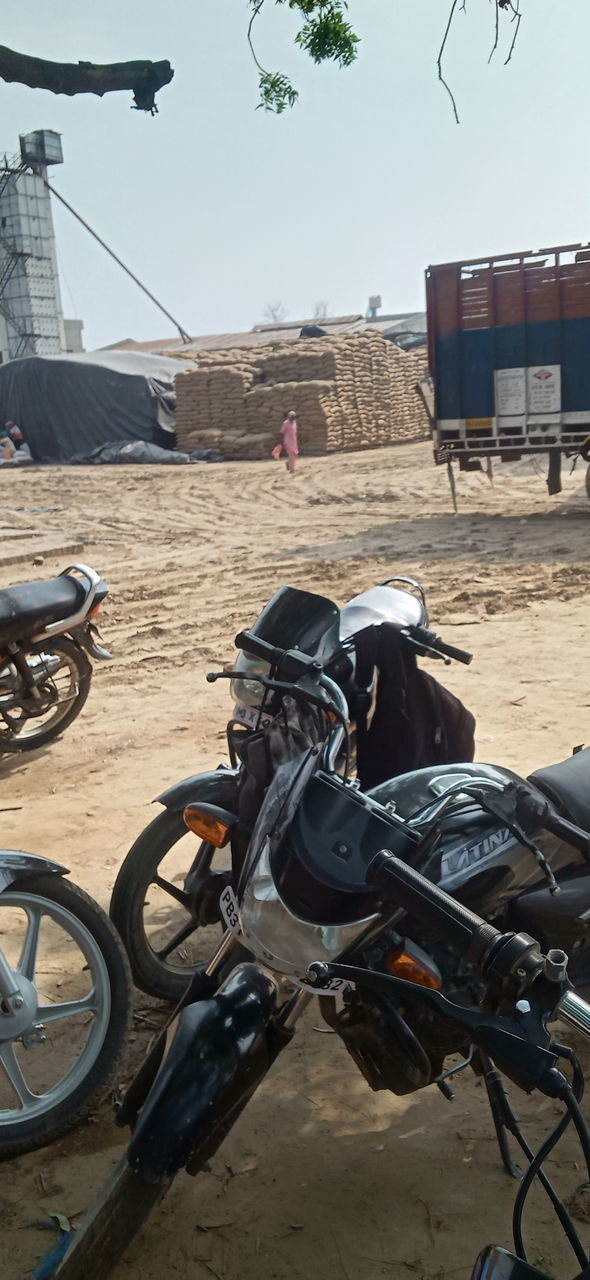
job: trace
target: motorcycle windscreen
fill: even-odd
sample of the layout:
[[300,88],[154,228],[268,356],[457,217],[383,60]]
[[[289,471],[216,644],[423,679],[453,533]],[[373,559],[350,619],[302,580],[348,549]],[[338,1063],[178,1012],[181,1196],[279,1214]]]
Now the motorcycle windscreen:
[[519,1259],[514,1255],[501,1248],[489,1246],[479,1257],[472,1275],[471,1280],[551,1280],[545,1273]]
[[283,585],[271,599],[250,629],[252,633],[280,649],[298,648],[303,652],[323,663],[333,654],[339,643],[340,610],[332,601],[319,595]]

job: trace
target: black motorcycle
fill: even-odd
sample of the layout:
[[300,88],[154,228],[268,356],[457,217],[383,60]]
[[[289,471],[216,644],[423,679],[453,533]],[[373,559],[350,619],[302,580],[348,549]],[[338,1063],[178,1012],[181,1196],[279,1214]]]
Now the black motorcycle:
[[[297,650],[278,650],[248,632],[241,634],[240,647],[268,662],[270,675],[258,677],[269,694],[280,696],[282,711],[266,729],[266,746],[272,775],[244,854],[239,817],[231,810],[206,802],[189,806],[185,820],[220,845],[230,840],[240,865],[219,896],[227,933],[203,970],[194,974],[179,1006],[128,1089],[116,1119],[132,1131],[127,1152],[87,1218],[56,1273],[60,1280],[104,1280],[181,1168],[195,1175],[216,1151],[279,1053],[289,1045],[302,1010],[317,995],[322,1015],[341,1038],[370,1085],[403,1094],[436,1082],[445,1093],[450,1076],[470,1065],[483,1074],[503,1155],[508,1162],[507,1130],[519,1136],[495,1066],[525,1088],[535,1087],[563,1101],[578,1126],[580,1083],[575,1069],[572,1087],[557,1068],[558,1056],[569,1053],[552,1043],[545,1023],[559,1011],[589,1034],[590,1007],[569,989],[565,953],[554,948],[544,957],[529,934],[499,930],[433,884],[444,844],[440,819],[454,806],[504,802],[505,822],[535,849],[543,829],[590,857],[590,835],[560,817],[540,791],[509,776],[469,776],[408,819],[364,793],[346,775],[348,705],[340,688],[323,673],[321,664]],[[454,989],[445,997],[437,951],[454,959]],[[445,1070],[445,1058],[459,1052],[463,1062]],[[466,975],[459,997],[457,973]],[[464,999],[469,988],[477,1000]]]
[[[244,641],[230,684],[236,704],[227,732],[234,766],[188,778],[157,797],[164,808],[137,840],[120,868],[111,903],[111,916],[125,942],[136,984],[152,995],[180,1000],[190,974],[206,960],[220,926],[219,900],[222,890],[240,877],[249,837],[274,768],[267,749],[277,738],[268,732],[281,709],[281,695],[263,684],[277,650],[295,648],[322,664],[345,698],[349,760],[341,750],[337,768],[348,766],[371,797],[405,819],[421,810],[425,821],[438,813],[443,837],[431,871],[445,889],[501,928],[526,928],[546,946],[563,946],[570,952],[572,979],[579,985],[590,985],[590,872],[586,859],[562,840],[545,834],[535,844],[506,814],[501,796],[506,785],[520,782],[514,774],[491,765],[473,764],[473,721],[462,705],[416,664],[416,654],[468,662],[470,655],[443,642],[429,630],[423,592],[404,578],[363,593],[340,610],[328,599],[284,586],[267,605]],[[590,753],[588,749],[563,762],[532,774],[531,780],[564,816],[582,828],[590,828]],[[209,803],[225,808],[240,820],[229,841],[190,819],[190,807]],[[472,974],[439,944],[434,953],[447,987],[470,996]]]
[[[417,654],[469,663],[472,655],[446,644],[430,630],[425,597],[422,587],[409,578],[397,578],[354,597],[341,610],[328,598],[285,586],[274,595],[255,623],[250,634],[281,649],[295,648],[320,662],[342,690],[347,702],[349,772],[355,772],[365,789],[403,772],[425,766],[473,759],[475,721],[458,700],[416,664]],[[258,677],[269,673],[268,659],[245,647],[240,653],[230,685],[235,707],[226,731],[232,767],[192,776],[169,788],[157,800],[164,808],[137,839],[120,868],[111,901],[111,916],[125,943],[136,984],[153,997],[179,1000],[192,972],[209,954],[220,926],[219,897],[233,870],[228,851],[205,837],[195,849],[195,832],[188,830],[183,816],[188,803],[211,802],[240,814],[242,831],[254,826],[264,789],[245,782],[242,766],[248,756],[250,773],[260,771],[254,759],[258,742],[280,706],[280,698],[261,685]],[[236,872],[235,838],[232,863]],[[245,789],[250,791],[247,815]]]
[[82,564],[72,564],[54,579],[15,585],[0,591],[0,752],[22,752],[37,749],[61,734],[80,713],[89,694],[92,670],[88,655],[97,659],[110,659],[110,653],[97,642],[94,621],[109,590],[94,569]]

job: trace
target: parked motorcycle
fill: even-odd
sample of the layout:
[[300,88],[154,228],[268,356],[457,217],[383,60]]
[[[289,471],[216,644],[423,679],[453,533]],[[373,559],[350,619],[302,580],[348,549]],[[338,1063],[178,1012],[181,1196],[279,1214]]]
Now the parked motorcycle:
[[[509,824],[534,846],[543,829],[590,857],[590,835],[562,818],[536,787],[476,771],[407,819],[363,793],[339,766],[346,743],[349,707],[342,691],[315,660],[298,650],[280,651],[248,632],[238,638],[243,649],[269,663],[270,675],[259,677],[266,691],[281,698],[286,718],[276,717],[266,731],[273,772],[238,875],[222,889],[220,905],[227,933],[203,970],[194,974],[179,1006],[128,1089],[116,1119],[133,1131],[128,1149],[57,1270],[60,1280],[105,1280],[181,1168],[195,1175],[216,1151],[280,1052],[290,1044],[298,1017],[316,995],[322,1015],[341,1038],[371,1086],[405,1093],[435,1082],[447,1091],[449,1078],[472,1063],[483,1075],[503,1155],[508,1127],[520,1139],[496,1066],[517,1083],[563,1101],[574,1124],[582,1130],[590,1168],[590,1142],[579,1113],[580,1079],[575,1064],[572,1086],[557,1068],[558,1058],[572,1054],[552,1042],[545,1023],[558,1013],[589,1035],[590,1007],[570,990],[565,953],[554,948],[545,957],[529,934],[501,931],[449,896],[430,880],[442,845],[440,819],[455,805],[502,796]],[[221,848],[239,827],[239,816],[215,803],[188,804],[185,820]],[[459,956],[474,989],[486,985],[481,1005],[442,994],[443,977],[434,954],[441,945]],[[464,1061],[445,1070],[445,1058],[459,1052]],[[430,951],[415,941],[428,935]],[[583,1249],[571,1231],[573,1247]]]
[[0,1160],[46,1145],[71,1128],[107,1094],[110,1082],[114,1084],[126,1043],[131,1005],[131,980],[125,952],[107,915],[88,895],[64,878],[67,869],[42,857],[15,851],[0,850],[0,1135]]
[[[268,659],[242,648],[230,683],[235,706],[226,731],[232,767],[189,777],[157,797],[164,809],[138,837],[119,870],[111,902],[111,916],[126,945],[136,985],[154,997],[178,1000],[194,968],[208,956],[220,928],[219,894],[241,863],[262,797],[261,788],[251,787],[247,814],[242,759],[280,708],[280,699],[260,684],[258,677],[269,673]],[[297,648],[323,665],[345,694],[348,719],[348,767],[358,772],[364,788],[418,766],[474,759],[474,720],[458,700],[416,665],[416,654],[468,663],[472,655],[445,643],[430,630],[425,595],[419,584],[403,576],[356,596],[341,609],[323,596],[288,587],[281,588],[265,607],[250,634],[279,648]],[[195,834],[188,830],[183,815],[188,803],[212,802],[241,815],[240,836],[232,839],[232,855],[205,838],[195,849]]]
[[94,569],[82,564],[71,564],[55,579],[15,585],[0,591],[0,753],[35,750],[61,734],[80,713],[89,694],[92,670],[88,656],[106,661],[112,655],[97,642],[94,620],[109,590]]

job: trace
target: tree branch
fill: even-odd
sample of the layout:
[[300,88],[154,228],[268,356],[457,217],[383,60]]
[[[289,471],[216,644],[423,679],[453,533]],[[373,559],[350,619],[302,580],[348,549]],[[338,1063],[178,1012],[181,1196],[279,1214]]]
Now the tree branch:
[[168,61],[152,62],[145,60],[99,65],[88,62],[68,63],[59,63],[24,55],[0,45],[0,78],[9,83],[17,82],[32,88],[44,89],[54,93],[70,96],[86,93],[91,93],[102,97],[105,93],[129,90],[133,92],[135,109],[156,113],[155,95],[158,90],[171,82],[174,73]]

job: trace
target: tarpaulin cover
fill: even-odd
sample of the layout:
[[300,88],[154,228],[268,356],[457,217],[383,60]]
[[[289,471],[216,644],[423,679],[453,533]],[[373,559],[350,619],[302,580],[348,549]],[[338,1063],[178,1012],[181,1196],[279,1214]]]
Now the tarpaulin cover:
[[218,461],[223,459],[211,450],[201,450],[186,452],[162,448],[152,443],[141,441],[115,443],[102,446],[88,454],[74,455],[70,460],[71,463],[92,464],[165,464],[182,465],[198,461]]
[[76,455],[88,455],[102,445],[140,439],[160,446],[174,443],[175,375],[192,366],[186,361],[128,351],[100,351],[72,355],[21,358],[0,366],[0,424],[12,419],[21,427],[35,460],[45,462],[64,462]]

